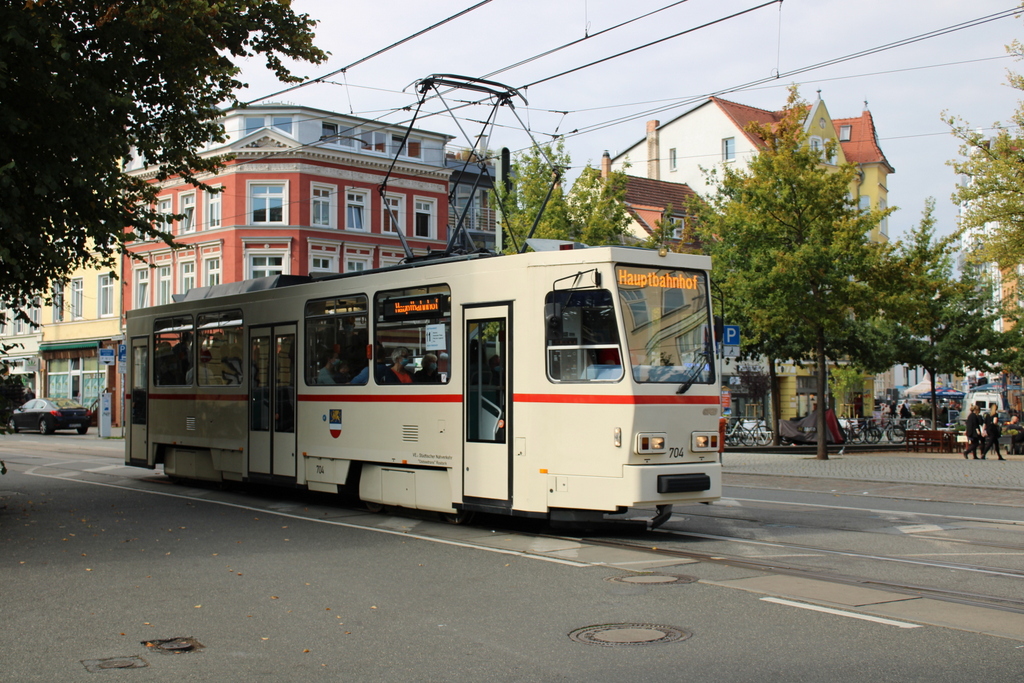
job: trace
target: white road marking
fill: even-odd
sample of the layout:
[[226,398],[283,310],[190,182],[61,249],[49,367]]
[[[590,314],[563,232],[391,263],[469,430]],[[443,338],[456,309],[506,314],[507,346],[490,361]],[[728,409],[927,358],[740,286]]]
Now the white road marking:
[[768,597],[762,597],[762,601],[794,607],[867,621],[906,629],[917,628],[921,628],[923,625],[897,621],[878,617],[844,611],[826,607],[797,602],[778,598]]

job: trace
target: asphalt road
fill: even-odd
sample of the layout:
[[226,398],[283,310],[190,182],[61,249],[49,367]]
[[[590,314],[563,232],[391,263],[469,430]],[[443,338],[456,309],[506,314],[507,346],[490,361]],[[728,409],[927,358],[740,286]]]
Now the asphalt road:
[[[486,526],[454,527],[421,515],[372,515],[329,497],[259,489],[222,489],[171,485],[160,474],[121,466],[118,443],[67,435],[4,437],[0,453],[11,471],[0,480],[0,568],[3,576],[0,681],[184,680],[189,681],[635,681],[700,679],[736,681],[1020,681],[1024,670],[1024,637],[985,635],[984,630],[932,623],[927,619],[881,618],[872,607],[833,593],[793,597],[796,587],[756,588],[756,582],[780,578],[764,569],[655,553],[651,535],[623,536],[636,550],[608,544],[610,537],[572,538],[498,520]],[[743,501],[738,494],[714,506],[694,506],[715,513],[700,524],[746,525],[759,534],[770,528],[757,521],[772,505]],[[795,510],[816,492],[790,492],[771,490],[786,507],[770,513],[800,525]],[[670,520],[668,532],[701,533],[692,521],[699,511],[687,508]],[[832,509],[816,531],[825,539],[836,531]],[[853,508],[853,494],[832,495],[832,505]],[[765,550],[748,545],[746,559],[764,560]],[[165,652],[159,641],[175,647],[197,644],[190,652]],[[875,513],[850,511],[866,529]],[[680,576],[699,578],[693,582],[649,582]],[[742,488],[745,500],[769,489]],[[607,626],[577,635],[578,628]]]

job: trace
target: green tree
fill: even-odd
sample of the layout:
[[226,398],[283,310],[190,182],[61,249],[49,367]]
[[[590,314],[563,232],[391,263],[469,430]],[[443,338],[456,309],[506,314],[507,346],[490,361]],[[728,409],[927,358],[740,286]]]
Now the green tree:
[[716,193],[700,209],[702,237],[712,255],[727,298],[742,310],[747,330],[771,359],[793,358],[810,360],[816,369],[819,406],[817,458],[827,459],[825,404],[828,361],[848,358],[856,362],[865,351],[855,332],[864,321],[877,317],[898,281],[893,275],[893,260],[886,245],[870,242],[867,234],[893,209],[861,211],[848,193],[856,168],[848,164],[832,169],[822,163],[833,154],[835,141],[827,142],[824,150],[810,149],[803,123],[808,108],[792,87],[781,121],[773,125],[750,124],[749,130],[765,143],[746,169],[726,167]]
[[516,155],[510,174],[512,188],[507,192],[499,186],[493,191],[494,203],[501,209],[506,251],[517,251],[531,231],[539,214],[541,218],[532,236],[536,238],[576,241],[593,246],[623,243],[630,220],[624,201],[627,177],[624,172],[614,171],[606,178],[601,177],[600,171],[589,166],[585,167],[568,192],[563,191],[561,176],[571,166],[571,158],[564,148],[564,143],[560,140],[553,144],[529,149]]
[[[997,122],[992,125],[997,131],[995,135],[987,135],[959,117],[942,113],[954,136],[960,140],[960,159],[948,162],[957,173],[966,177],[967,182],[957,186],[951,198],[963,206],[960,220],[962,228],[991,226],[972,251],[977,260],[997,262],[1001,267],[1012,267],[1024,262],[1024,156],[1021,152],[1024,147],[1024,103],[1019,103],[1008,124]],[[1024,58],[1024,44],[1015,41],[1006,47],[1007,52],[1019,59]],[[1014,88],[1024,91],[1024,77],[1010,71],[1007,82]]]
[[931,408],[933,424],[937,423],[937,403],[934,396],[936,375],[957,373],[967,366],[990,371],[1006,352],[1011,338],[996,331],[994,325],[1001,315],[992,304],[991,290],[968,267],[957,281],[954,277],[955,236],[940,238],[935,236],[934,199],[928,198],[920,223],[912,229],[905,243],[897,246],[905,276],[902,280],[909,306],[899,320],[890,322],[899,361],[925,369],[932,384]]
[[234,59],[262,56],[281,81],[299,81],[282,62],[283,57],[321,63],[327,56],[313,45],[313,21],[292,11],[288,0],[155,0],[80,2],[72,0],[21,0],[0,5],[0,246],[0,302],[20,309],[35,295],[48,295],[54,281],[80,266],[112,267],[127,241],[142,237],[166,239],[152,205],[156,186],[123,173],[121,163],[132,154],[157,168],[156,181],[176,175],[200,187],[199,176],[217,168],[222,160],[199,156],[204,144],[225,140],[217,120],[222,103],[237,104],[233,95],[241,85]]

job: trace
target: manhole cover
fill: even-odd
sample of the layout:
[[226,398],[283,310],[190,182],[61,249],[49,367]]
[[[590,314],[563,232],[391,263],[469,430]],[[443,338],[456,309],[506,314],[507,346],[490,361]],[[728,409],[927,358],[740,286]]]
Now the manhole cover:
[[106,670],[120,669],[141,668],[147,667],[149,664],[139,657],[133,656],[128,657],[118,657],[94,660],[84,660],[81,662],[89,672],[98,672]]
[[661,644],[681,641],[689,638],[693,634],[680,628],[664,625],[628,623],[624,624],[611,624],[591,626],[574,630],[568,634],[571,639],[577,642],[599,645],[607,647],[622,647]]
[[698,578],[694,576],[684,575],[648,574],[632,574],[623,576],[609,577],[606,580],[617,583],[635,584],[658,585],[687,584],[696,582]]
[[193,652],[203,648],[203,645],[193,638],[189,637],[177,638],[155,640],[141,641],[141,644],[148,648],[161,652],[175,654]]

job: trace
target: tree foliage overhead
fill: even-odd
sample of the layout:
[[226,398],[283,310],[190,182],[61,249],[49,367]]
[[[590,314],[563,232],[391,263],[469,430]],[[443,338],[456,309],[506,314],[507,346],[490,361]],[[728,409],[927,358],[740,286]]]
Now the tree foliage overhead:
[[932,420],[936,419],[937,402],[934,395],[936,374],[956,374],[965,366],[989,370],[1002,359],[1011,340],[1008,336],[996,331],[994,325],[1001,313],[993,307],[990,289],[968,267],[957,280],[954,275],[953,255],[956,248],[955,237],[935,237],[934,200],[928,199],[921,222],[912,229],[905,242],[899,245],[899,257],[903,263],[903,283],[909,305],[899,320],[890,321],[896,352],[900,362],[925,368],[932,384]]
[[[818,372],[818,399],[826,395],[827,360],[860,359],[864,350],[859,333],[864,321],[875,319],[886,306],[897,302],[895,264],[887,245],[871,242],[867,234],[893,209],[862,211],[848,193],[856,168],[850,164],[830,168],[823,162],[833,155],[835,141],[827,141],[824,151],[810,148],[803,124],[808,107],[792,88],[780,122],[770,125],[752,124],[748,129],[765,143],[745,170],[726,166],[715,195],[695,207],[701,221],[702,238],[714,258],[715,269],[730,310],[739,310],[748,335],[770,359],[811,359]],[[825,433],[824,411],[818,411],[818,434]],[[827,458],[825,439],[819,439],[818,458]]]
[[593,246],[623,243],[630,220],[624,201],[626,191],[627,175],[620,171],[612,171],[607,178],[602,178],[600,171],[590,166],[585,167],[568,192],[563,189],[561,175],[572,163],[560,140],[553,144],[530,149],[516,155],[510,174],[512,185],[510,192],[496,186],[494,203],[501,209],[505,250],[516,250],[530,233],[539,214],[540,220],[533,234],[535,238],[575,241]]
[[[992,125],[998,131],[993,136],[978,130],[962,119],[944,114],[944,118],[951,128],[953,135],[960,140],[960,159],[949,162],[957,174],[963,175],[968,182],[958,185],[951,198],[962,206],[961,228],[980,228],[992,223],[992,228],[977,245],[970,245],[977,250],[973,255],[982,261],[992,261],[1005,268],[1024,262],[1024,103],[1019,103],[1008,124],[997,122]],[[1011,71],[1008,75],[1008,84],[1019,90],[1024,90],[1024,77]],[[1024,57],[1024,45],[1015,40],[1006,50],[1019,59]]]
[[219,160],[199,157],[202,146],[225,139],[217,119],[222,103],[237,104],[233,95],[241,85],[233,59],[260,55],[281,81],[297,81],[281,60],[288,58],[320,63],[327,55],[313,45],[313,20],[293,12],[286,0],[153,0],[81,2],[74,0],[0,0],[0,193],[0,302],[17,307],[36,294],[48,295],[52,284],[74,268],[89,265],[111,266],[125,241],[137,237],[165,238],[153,225],[159,218],[151,206],[156,188],[143,180],[126,176],[120,166],[131,153],[158,168],[157,181],[176,175],[198,185],[197,175],[216,169]]

